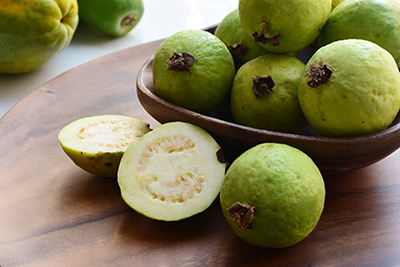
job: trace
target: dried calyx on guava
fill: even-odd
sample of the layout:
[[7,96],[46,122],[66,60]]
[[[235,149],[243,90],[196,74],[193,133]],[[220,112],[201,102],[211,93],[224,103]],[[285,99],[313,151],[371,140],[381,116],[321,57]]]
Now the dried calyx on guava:
[[315,88],[322,84],[326,84],[329,80],[332,74],[332,71],[330,67],[321,60],[319,62],[316,60],[310,64],[310,68],[306,70],[307,76],[308,74],[309,79],[307,83],[310,87]]
[[318,223],[324,208],[325,198],[325,187],[323,178],[318,168],[308,155],[297,149],[288,145],[275,143],[263,143],[247,150],[232,162],[226,174],[220,192],[221,209],[226,220],[236,235],[244,241],[255,246],[271,248],[281,248],[291,246],[301,241],[311,233]]
[[116,178],[119,165],[122,156],[127,148],[133,143],[150,131],[149,124],[133,117],[118,115],[101,115],[82,118],[72,122],[64,127],[58,134],[58,138],[63,150],[71,159],[75,164],[88,172],[99,176]]
[[167,60],[167,69],[169,70],[182,71],[190,71],[189,68],[194,62],[195,61],[195,57],[189,52],[183,52],[180,56],[180,54],[174,52],[173,56]]
[[275,83],[271,76],[269,75],[265,77],[261,77],[256,75],[252,77],[253,81],[253,88],[252,86],[253,91],[257,98],[262,96],[266,93],[272,94],[272,89],[275,85]]
[[130,207],[139,213],[150,218],[163,221],[175,221],[185,219],[201,212],[208,208],[216,198],[219,192],[227,164],[223,159],[222,150],[212,136],[203,129],[190,123],[180,122],[170,122],[159,126],[129,147],[122,158],[118,173],[118,181],[123,199]]

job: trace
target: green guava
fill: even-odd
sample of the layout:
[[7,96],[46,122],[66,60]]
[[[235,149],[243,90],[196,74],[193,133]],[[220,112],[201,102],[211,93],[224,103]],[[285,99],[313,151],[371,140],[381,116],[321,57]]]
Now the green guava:
[[398,113],[400,105],[400,74],[395,61],[390,53],[376,44],[366,40],[356,39],[348,39],[333,42],[318,49],[306,64],[306,68],[299,85],[298,94],[300,105],[307,120],[314,130],[324,136],[335,136],[339,137],[364,135],[378,132],[388,127]]
[[192,124],[183,122],[170,122],[159,126],[129,147],[122,158],[118,172],[118,181],[123,199],[130,207],[139,213],[150,218],[163,221],[175,221],[185,219],[201,212],[208,208],[218,195],[225,173],[226,163],[221,162],[220,146],[216,142],[205,130]]
[[400,2],[395,0],[347,0],[342,3],[333,10],[328,19],[318,39],[318,46],[320,47],[337,40],[350,39],[362,39],[374,42],[392,54],[398,66],[400,66],[400,32],[399,28],[400,20]]
[[79,6],[79,15],[81,20],[91,25],[102,33],[117,37],[122,36],[126,34],[136,27],[143,15],[144,9],[144,5],[143,0],[78,0]]
[[[217,27],[214,34],[216,36],[227,46],[232,55],[237,69],[245,63],[259,56],[270,53],[272,53],[267,50],[259,43],[255,42],[254,38],[250,35],[244,32],[240,23],[239,14],[238,8],[228,14],[220,23]],[[295,57],[299,56],[299,51],[294,52],[288,54]]]
[[128,146],[150,131],[149,124],[133,117],[118,115],[101,115],[96,116],[81,118],[65,126],[58,134],[58,138],[63,150],[71,159],[75,164],[88,172],[99,176],[116,178],[119,164],[120,164],[121,158]]
[[316,226],[324,209],[325,197],[325,187],[323,178],[319,170],[309,156],[297,149],[288,145],[273,143],[263,143],[247,150],[234,161],[226,173],[220,192],[220,201],[223,214],[236,235],[244,241],[255,246],[270,248],[281,248],[291,246],[299,242],[308,236]]
[[201,30],[183,30],[170,36],[163,41],[158,48],[154,56],[153,63],[153,77],[154,87],[157,95],[170,103],[201,113],[205,113],[213,110],[220,106],[228,99],[232,82],[235,74],[235,66],[232,56],[224,43],[218,38],[209,32]]
[[240,21],[244,31],[253,36],[256,42],[261,43],[265,49],[272,52],[283,53],[297,51],[311,44],[317,38],[331,11],[332,0],[294,0],[240,0],[238,8]]
[[231,111],[235,122],[243,125],[275,131],[297,133],[304,129],[307,124],[301,109],[297,96],[298,86],[305,68],[305,64],[296,58],[285,55],[277,54],[268,54],[258,57],[244,64],[238,71],[234,79],[231,94]]
[[9,0],[2,0],[0,7],[0,73],[9,74],[23,73],[33,71],[52,61],[57,55],[69,45],[78,24],[78,5],[76,0],[21,0],[17,1]]

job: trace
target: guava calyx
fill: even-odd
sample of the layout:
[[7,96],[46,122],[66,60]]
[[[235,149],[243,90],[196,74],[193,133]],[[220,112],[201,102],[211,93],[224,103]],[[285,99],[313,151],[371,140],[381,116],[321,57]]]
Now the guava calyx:
[[195,59],[194,55],[188,52],[183,52],[181,56],[180,54],[174,52],[174,54],[168,59],[167,64],[167,68],[168,70],[181,71],[190,71],[189,67],[194,63]]
[[307,81],[307,83],[310,87],[315,88],[322,84],[326,84],[329,80],[332,74],[332,69],[321,60],[319,62],[315,61],[311,63],[309,68],[306,72],[310,80]]
[[134,14],[129,14],[125,16],[121,21],[121,26],[124,27],[129,27],[135,24],[137,20],[137,16]]
[[255,214],[256,209],[254,206],[252,207],[248,205],[244,205],[239,202],[235,202],[231,207],[227,209],[227,211],[232,218],[234,222],[236,222],[241,230],[249,231],[253,230],[253,226],[251,223],[254,217],[254,212]]
[[254,76],[252,77],[253,81],[253,85],[252,89],[257,98],[261,97],[266,93],[270,94],[272,93],[272,89],[275,85],[275,83],[271,76],[269,75],[266,77]]
[[229,51],[231,54],[236,64],[240,64],[241,62],[241,57],[245,55],[248,51],[248,47],[245,44],[235,43],[228,46],[227,46]]
[[262,28],[261,32],[259,32],[255,31],[252,35],[254,38],[255,42],[259,42],[265,45],[266,44],[268,43],[274,46],[278,46],[280,43],[278,39],[277,40],[277,35],[270,37],[266,36],[267,23],[265,22],[262,23]]

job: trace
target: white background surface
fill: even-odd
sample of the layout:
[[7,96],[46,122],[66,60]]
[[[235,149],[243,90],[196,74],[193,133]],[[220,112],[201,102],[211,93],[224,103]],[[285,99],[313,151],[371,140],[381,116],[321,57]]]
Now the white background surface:
[[238,7],[238,0],[143,0],[145,9],[142,19],[136,27],[125,36],[116,38],[106,36],[93,30],[90,26],[80,23],[69,46],[60,53],[53,61],[36,71],[24,74],[10,75],[4,75],[0,74],[0,118],[14,106],[18,102],[42,84],[75,67],[98,57],[129,47],[167,37],[178,31],[186,29],[203,29],[218,23],[231,11]]

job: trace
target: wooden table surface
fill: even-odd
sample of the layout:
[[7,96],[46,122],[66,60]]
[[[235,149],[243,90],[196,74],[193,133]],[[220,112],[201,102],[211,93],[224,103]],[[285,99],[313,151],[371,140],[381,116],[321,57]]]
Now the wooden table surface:
[[380,266],[400,266],[400,151],[395,152],[380,162],[363,169],[325,178],[327,194],[325,208],[319,224],[309,237],[294,246],[283,249],[264,249],[251,246],[237,238],[223,217],[218,200],[204,212],[181,222],[161,222],[152,220],[138,214],[128,207],[121,198],[118,185],[116,180],[93,176],[76,167],[64,153],[58,143],[57,134],[66,124],[81,117],[105,114],[119,114],[133,116],[149,122],[153,128],[159,124],[146,113],[137,100],[135,84],[136,74],[144,62],[153,55],[161,40],[120,51],[89,62],[63,74],[38,88],[19,103],[0,120],[0,150],[3,154],[0,165],[0,267],[19,266],[262,266]]

